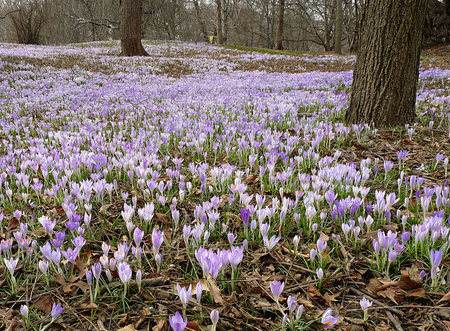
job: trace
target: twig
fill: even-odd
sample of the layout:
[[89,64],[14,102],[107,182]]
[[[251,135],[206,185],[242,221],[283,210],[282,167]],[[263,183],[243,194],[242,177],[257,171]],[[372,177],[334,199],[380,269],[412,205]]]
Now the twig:
[[8,12],[3,16],[0,16],[0,19],[4,19],[10,14],[21,10],[19,9],[14,9],[16,10],[12,10]]
[[398,320],[391,314],[388,310],[387,315],[389,319],[394,325],[397,330],[398,331],[403,331],[403,329],[400,324]]
[[373,298],[369,295],[366,293],[356,289],[352,287],[349,287],[349,290],[356,294],[360,296],[364,296],[373,302],[381,306],[386,307],[384,308],[400,316],[403,315],[403,312],[395,308],[389,306]]

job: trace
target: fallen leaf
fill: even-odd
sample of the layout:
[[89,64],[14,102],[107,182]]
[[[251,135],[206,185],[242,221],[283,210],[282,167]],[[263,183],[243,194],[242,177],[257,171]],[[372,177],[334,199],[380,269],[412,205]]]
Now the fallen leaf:
[[133,325],[129,324],[131,325],[128,325],[122,328],[117,330],[118,331],[136,331],[136,330]]
[[66,285],[66,281],[64,279],[61,274],[55,272],[55,281],[61,285],[62,286]]
[[11,219],[8,223],[8,227],[7,227],[9,231],[16,229],[19,227],[19,220],[16,218]]
[[329,306],[331,306],[331,303],[337,301],[336,298],[339,297],[342,292],[342,290],[332,294],[332,295],[328,293],[328,292],[324,294],[324,298],[325,298]]
[[445,301],[449,301],[450,299],[450,291],[448,292],[436,303],[439,304]]
[[300,298],[299,300],[298,298],[298,302],[301,306],[302,305],[307,308],[313,308],[316,306],[309,300],[308,300]]
[[223,304],[224,301],[220,292],[220,290],[217,286],[211,275],[209,274],[207,278],[208,282],[207,284],[210,292],[214,299],[215,303]]
[[[130,317],[130,313],[126,314],[123,318],[119,320],[118,325],[121,326],[127,323],[128,323]],[[120,329],[123,331],[131,331],[135,329],[134,328],[132,325],[129,325],[122,329],[124,329],[125,330]],[[126,327],[132,327],[132,329],[129,329],[127,330]],[[119,329],[118,331],[120,331]]]
[[168,222],[169,220],[169,216],[167,216],[167,215],[156,212],[155,213],[155,214],[160,221],[163,222]]
[[160,320],[162,319],[158,320],[157,321],[155,326],[153,326],[152,331],[159,331],[163,330],[164,326],[165,326],[167,321],[165,320]]
[[201,330],[197,323],[195,322],[188,322],[187,324],[187,328],[197,331],[201,331]]
[[306,289],[306,290],[311,297],[312,299],[317,301],[321,304],[324,305],[328,305],[328,304],[327,300],[326,300],[315,286],[314,284],[310,284]]
[[39,297],[39,298],[33,306],[39,309],[48,314],[51,312],[53,302],[51,293],[46,295],[43,295]]

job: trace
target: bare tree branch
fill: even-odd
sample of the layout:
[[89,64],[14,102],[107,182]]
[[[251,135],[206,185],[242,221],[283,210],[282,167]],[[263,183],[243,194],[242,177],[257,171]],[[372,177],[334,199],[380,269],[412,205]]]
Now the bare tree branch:
[[12,10],[8,12],[3,16],[0,16],[0,19],[4,19],[10,14],[21,10],[19,9],[15,9],[13,10]]

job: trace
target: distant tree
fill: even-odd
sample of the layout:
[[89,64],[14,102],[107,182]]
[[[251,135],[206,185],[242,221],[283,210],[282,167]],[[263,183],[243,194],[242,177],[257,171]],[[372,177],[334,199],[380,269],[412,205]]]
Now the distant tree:
[[335,46],[335,51],[338,55],[342,53],[341,49],[342,29],[342,22],[343,18],[342,9],[342,0],[337,0],[336,3],[336,17]]
[[276,37],[275,50],[282,50],[283,48],[282,44],[283,40],[283,34],[284,20],[285,4],[285,0],[279,0],[279,8],[278,15],[277,30]]
[[42,30],[49,21],[50,15],[49,5],[51,4],[46,0],[27,0],[25,1],[13,1],[11,5],[19,9],[9,13],[12,21],[14,30],[16,34],[18,43],[31,44],[39,44]]
[[143,47],[141,42],[142,34],[141,22],[142,14],[142,8],[143,0],[121,0],[120,7],[120,27],[121,51],[121,55],[128,56],[145,56],[149,55]]
[[216,0],[216,19],[217,39],[217,43],[222,46],[223,42],[222,23],[222,5],[221,0]]
[[345,118],[347,123],[374,123],[377,127],[382,126],[403,124],[412,121],[415,116],[416,91],[419,72],[420,48],[424,21],[428,0],[368,0],[363,14],[361,38],[354,71],[350,103]]

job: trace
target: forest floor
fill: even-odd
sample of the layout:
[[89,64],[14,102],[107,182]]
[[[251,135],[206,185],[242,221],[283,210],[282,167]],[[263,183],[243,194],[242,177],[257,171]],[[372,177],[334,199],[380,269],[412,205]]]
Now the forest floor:
[[[246,52],[201,44],[146,42],[150,57],[129,59],[118,56],[118,43],[95,43],[54,47],[1,44],[0,116],[0,330],[149,330],[156,331],[171,330],[169,318],[185,309],[188,322],[186,330],[213,330],[210,314],[214,308],[221,314],[216,330],[322,330],[330,325],[336,330],[450,330],[450,257],[449,253],[450,191],[447,169],[450,146],[450,47],[425,50],[422,55],[416,117],[406,126],[375,130],[370,125],[346,127],[343,119],[350,92],[354,55],[315,54],[291,55]],[[178,285],[192,288],[192,297],[184,309]],[[364,297],[373,303],[365,320],[360,300]],[[430,261],[430,250],[443,253],[441,261]],[[65,310],[59,318],[52,308],[59,302]],[[285,284],[277,303],[276,280]],[[328,308],[338,319],[327,324]],[[304,306],[303,315],[295,317],[299,304]],[[25,304],[29,310],[28,318],[19,308]],[[244,225],[245,213],[250,213],[248,226]],[[202,288],[201,297],[195,293],[200,283]],[[142,286],[135,277],[142,274]],[[18,262],[11,271],[8,263]],[[237,267],[228,266],[234,258]],[[43,274],[42,263],[49,266]]]

